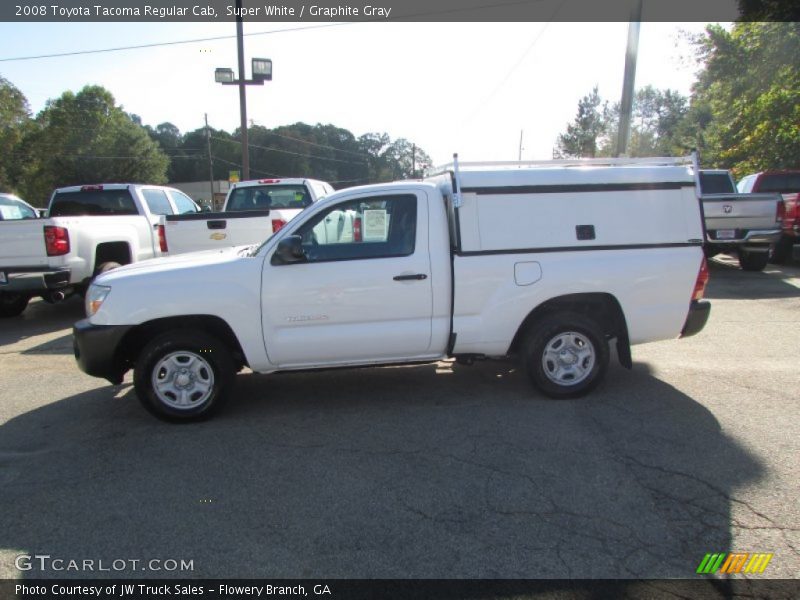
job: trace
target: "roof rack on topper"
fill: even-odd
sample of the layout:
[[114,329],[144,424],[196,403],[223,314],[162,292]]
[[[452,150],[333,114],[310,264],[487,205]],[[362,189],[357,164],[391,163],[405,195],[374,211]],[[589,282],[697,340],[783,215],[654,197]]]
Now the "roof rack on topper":
[[537,168],[570,167],[628,166],[675,166],[692,165],[694,161],[693,155],[678,157],[655,157],[633,158],[626,157],[610,158],[592,158],[519,161],[461,161],[454,154],[454,161],[431,169],[429,175],[435,175],[451,171],[455,169],[464,170],[494,168]]

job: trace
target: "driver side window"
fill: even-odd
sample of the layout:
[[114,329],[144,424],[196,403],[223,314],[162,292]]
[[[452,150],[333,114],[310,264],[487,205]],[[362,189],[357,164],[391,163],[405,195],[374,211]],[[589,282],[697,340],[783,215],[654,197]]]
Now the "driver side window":
[[335,205],[301,227],[296,233],[301,236],[306,262],[318,262],[407,256],[413,254],[415,247],[417,219],[417,197],[412,194],[366,197]]

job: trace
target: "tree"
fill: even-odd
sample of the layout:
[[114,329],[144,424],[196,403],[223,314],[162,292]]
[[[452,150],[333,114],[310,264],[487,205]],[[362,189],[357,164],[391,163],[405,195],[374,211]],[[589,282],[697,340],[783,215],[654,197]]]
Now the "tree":
[[89,183],[126,182],[162,183],[166,181],[166,171],[169,160],[143,128],[118,106],[110,92],[99,86],[87,86],[77,93],[66,92],[56,100],[50,100],[36,118],[36,126],[28,131],[19,146],[24,163],[18,174],[17,185],[29,199],[41,205],[45,202],[51,190],[56,187]]
[[732,169],[737,175],[770,168],[796,168],[800,160],[800,22],[748,22],[734,24],[730,32],[720,26],[709,26],[704,34],[694,41],[703,68],[693,89],[691,116],[694,138],[702,143],[701,156],[705,164]]
[[12,176],[16,166],[15,152],[24,134],[25,129],[30,116],[30,110],[27,100],[22,92],[6,79],[0,76],[0,147],[2,151],[2,160],[0,164],[0,191],[7,191],[12,189]]
[[603,104],[598,92],[599,87],[595,86],[592,92],[579,100],[577,114],[573,123],[567,125],[566,133],[559,135],[557,142],[557,147],[554,154],[560,158],[596,157],[599,140],[606,131],[608,122],[605,115],[607,104]]
[[[688,114],[688,99],[677,91],[656,89],[649,85],[636,91],[633,102],[630,138],[626,155],[633,157],[684,155],[695,146],[684,139],[683,122]],[[600,144],[599,156],[614,156],[617,150],[620,113],[619,103],[615,103],[605,114],[606,126],[605,133]]]

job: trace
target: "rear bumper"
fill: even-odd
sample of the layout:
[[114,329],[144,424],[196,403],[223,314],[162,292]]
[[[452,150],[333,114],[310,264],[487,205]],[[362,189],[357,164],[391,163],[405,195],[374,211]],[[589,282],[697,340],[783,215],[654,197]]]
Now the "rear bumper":
[[707,240],[709,244],[720,247],[746,245],[768,245],[776,243],[780,240],[782,233],[781,229],[771,229],[769,230],[735,230],[735,238],[731,239],[717,239],[717,230],[709,230],[707,233]]
[[35,266],[22,266],[20,267],[0,267],[0,291],[37,293],[45,291],[63,289],[70,285],[71,270],[67,267],[58,268]]
[[76,323],[73,328],[73,347],[75,358],[80,369],[87,374],[105,379],[114,384],[120,384],[127,369],[119,359],[118,349],[123,338],[133,326],[100,326],[91,324],[87,318]]
[[690,305],[688,314],[683,328],[680,335],[681,338],[690,337],[700,332],[705,326],[709,317],[711,305],[708,301],[700,300],[693,300]]

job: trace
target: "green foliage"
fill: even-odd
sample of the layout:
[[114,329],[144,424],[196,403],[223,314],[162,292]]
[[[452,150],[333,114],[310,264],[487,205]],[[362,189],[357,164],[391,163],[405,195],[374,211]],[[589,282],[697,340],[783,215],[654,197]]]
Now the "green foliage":
[[[61,186],[110,182],[142,182],[153,183],[203,181],[209,179],[208,148],[210,143],[214,179],[228,179],[230,171],[241,170],[241,133],[202,128],[183,135],[173,123],[164,122],[154,127],[144,125],[138,116],[124,112],[115,102],[110,92],[99,86],[87,86],[77,93],[67,92],[49,103],[35,118],[31,120],[27,101],[22,93],[8,81],[0,79],[0,191],[17,191],[29,201],[44,207],[52,190]],[[339,188],[368,183],[418,177],[432,162],[426,153],[404,138],[393,140],[385,133],[369,133],[357,138],[349,131],[331,125],[297,123],[272,129],[256,125],[249,128],[251,177],[310,177],[329,181]]]
[[57,99],[49,101],[26,132],[19,146],[15,184],[27,199],[39,205],[44,205],[51,191],[56,187],[90,183],[117,182],[135,182],[162,183],[166,181],[167,157],[133,118],[116,105],[110,92],[99,86],[87,86],[77,93],[67,92]]
[[800,164],[800,25],[794,22],[785,23],[754,22],[735,24],[730,32],[719,26],[709,26],[705,34],[694,41],[704,67],[693,90],[692,109],[694,124],[693,133],[700,146],[704,164],[733,169],[737,176],[764,169],[797,168]]
[[[636,157],[684,155],[691,149],[683,141],[681,125],[688,112],[688,98],[673,90],[661,90],[647,86],[636,91],[633,102],[630,139],[628,143],[627,156]],[[601,141],[598,155],[607,157],[615,155],[617,149],[620,113],[619,103],[615,103],[605,114],[606,125],[605,135]]]
[[[634,95],[630,138],[627,155],[632,157],[663,156],[685,153],[681,126],[688,112],[688,99],[674,90],[661,90],[648,86],[637,91]],[[565,133],[559,136],[554,154],[561,158],[613,157],[617,149],[620,113],[619,102],[612,105],[603,101],[596,86],[591,93],[579,100],[578,113],[574,122],[568,125]]]
[[3,154],[3,159],[0,163],[0,191],[13,191],[14,188],[11,177],[13,171],[12,164],[12,157],[23,136],[30,113],[28,102],[22,92],[6,79],[0,76],[0,148]]
[[[339,188],[368,183],[418,177],[426,167],[431,166],[431,159],[425,152],[404,138],[393,140],[386,133],[369,133],[356,138],[350,131],[331,125],[296,123],[271,129],[256,124],[248,128],[251,178],[270,177],[308,177],[329,181]],[[183,135],[171,124],[163,123],[155,128],[146,127],[150,137],[170,156],[169,181],[181,182],[207,180],[209,176],[206,130],[201,128]],[[231,134],[221,130],[209,129],[214,179],[227,179],[230,171],[241,170],[241,133],[237,130]]]
[[560,158],[595,157],[597,155],[600,138],[605,134],[608,128],[607,109],[607,103],[603,104],[598,92],[599,87],[595,86],[591,93],[580,99],[578,103],[578,111],[573,123],[567,125],[566,132],[558,137],[554,155]]

